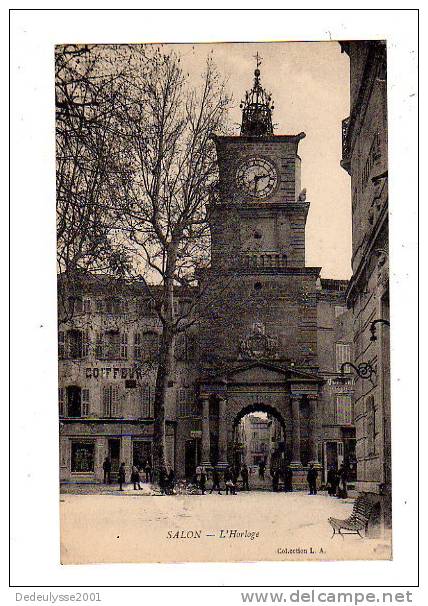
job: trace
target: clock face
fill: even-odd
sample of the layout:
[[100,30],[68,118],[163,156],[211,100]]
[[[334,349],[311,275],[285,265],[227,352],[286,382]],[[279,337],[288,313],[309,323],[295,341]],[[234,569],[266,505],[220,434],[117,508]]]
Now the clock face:
[[250,157],[241,162],[236,171],[236,183],[238,188],[244,193],[258,199],[262,199],[267,197],[275,190],[278,180],[278,176],[275,166],[271,161],[261,157]]

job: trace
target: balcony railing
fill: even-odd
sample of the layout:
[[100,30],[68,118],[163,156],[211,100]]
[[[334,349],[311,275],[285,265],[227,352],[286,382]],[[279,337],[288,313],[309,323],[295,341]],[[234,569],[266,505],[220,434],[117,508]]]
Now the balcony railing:
[[269,269],[276,268],[285,268],[287,265],[287,255],[285,254],[273,252],[264,252],[262,253],[250,252],[243,255],[241,261],[244,267],[251,268],[265,268]]

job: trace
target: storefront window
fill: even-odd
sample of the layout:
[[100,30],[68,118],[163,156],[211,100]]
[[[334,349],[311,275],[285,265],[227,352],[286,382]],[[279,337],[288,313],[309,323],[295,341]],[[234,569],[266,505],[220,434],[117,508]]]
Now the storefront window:
[[95,447],[94,443],[89,443],[73,442],[71,452],[71,471],[81,473],[94,472],[94,457]]

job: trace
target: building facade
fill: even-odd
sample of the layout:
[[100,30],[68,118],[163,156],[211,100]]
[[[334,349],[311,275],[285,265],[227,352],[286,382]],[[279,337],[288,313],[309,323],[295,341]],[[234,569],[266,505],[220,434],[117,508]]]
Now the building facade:
[[376,504],[376,509],[386,526],[391,525],[391,475],[389,322],[388,196],[386,43],[382,41],[354,41],[341,43],[342,51],[348,54],[350,61],[350,115],[343,123],[342,166],[351,176],[352,204],[352,275],[347,294],[347,302],[353,316],[353,361],[356,366],[362,363],[369,363],[375,372],[370,379],[356,377],[354,410],[355,414],[357,467],[358,473],[357,489],[371,496]]
[[[343,364],[351,360],[351,315],[346,309],[346,281],[320,279],[320,268],[305,266],[305,227],[310,205],[301,186],[298,146],[304,135],[274,135],[272,128],[272,101],[260,83],[260,70],[255,70],[253,87],[246,96],[240,136],[214,137],[218,160],[219,188],[209,210],[212,249],[210,268],[200,275],[199,289],[206,298],[205,309],[191,333],[179,337],[175,345],[175,369],[169,385],[166,407],[167,458],[179,477],[191,477],[197,464],[222,468],[236,461],[241,421],[248,413],[265,412],[281,429],[281,457],[293,467],[295,486],[304,486],[309,462],[324,470],[343,461],[353,465],[355,445],[352,396],[354,380],[350,375],[339,381]],[[71,307],[70,317],[60,324],[59,337],[60,464],[62,481],[101,481],[103,460],[110,457],[114,474],[122,460],[129,471],[131,464],[141,465],[152,456],[153,402],[158,341],[161,328],[152,304],[142,287],[130,287],[92,276],[82,279],[80,294],[64,298],[63,305]],[[176,288],[176,306],[189,305],[193,292]]]

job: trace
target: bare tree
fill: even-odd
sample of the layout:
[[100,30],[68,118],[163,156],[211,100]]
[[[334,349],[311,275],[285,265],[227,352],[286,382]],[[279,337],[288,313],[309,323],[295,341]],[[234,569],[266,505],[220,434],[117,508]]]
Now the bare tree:
[[[216,132],[224,132],[229,99],[212,60],[208,57],[199,88],[190,86],[188,77],[182,70],[179,56],[157,49],[153,52],[148,66],[145,56],[141,61],[136,48],[133,60],[135,65],[142,61],[143,65],[124,98],[118,115],[124,148],[122,172],[111,192],[115,201],[119,204],[118,213],[122,219],[122,243],[127,242],[126,249],[139,271],[137,275],[152,298],[162,327],[159,348],[154,405],[154,467],[158,470],[165,465],[165,407],[167,388],[173,369],[175,335],[188,329],[198,316],[198,307],[205,298],[198,280],[198,272],[209,263],[210,246],[208,216],[209,205],[215,196],[217,179],[217,166],[212,136]],[[174,305],[175,290],[180,286],[196,286],[190,306],[180,313]],[[156,292],[150,287],[151,281],[157,283]]]
[[115,244],[114,237],[117,222],[115,215],[109,207],[107,193],[110,181],[118,168],[119,151],[115,129],[115,115],[118,86],[123,85],[125,72],[124,63],[120,65],[100,47],[84,45],[67,45],[55,47],[56,137],[57,241],[57,263],[58,273],[61,277],[58,284],[60,306],[59,323],[70,320],[74,313],[73,294],[79,291],[81,275],[89,271],[122,277],[127,267],[127,260],[122,249]]
[[[189,329],[199,319],[201,306],[207,304],[205,291],[198,277],[202,269],[208,267],[210,257],[209,206],[216,198],[217,166],[212,134],[225,132],[229,99],[212,59],[208,58],[198,86],[194,86],[182,67],[179,55],[164,51],[162,47],[136,46],[110,47],[58,47],[56,60],[58,259],[59,271],[72,278],[82,270],[97,274],[124,278],[128,285],[136,282],[143,287],[144,296],[152,300],[161,328],[156,366],[156,382],[154,404],[154,466],[157,472],[165,465],[165,406],[168,384],[174,369],[174,343],[176,335]],[[177,290],[192,290],[191,303],[179,312],[174,304]]]

